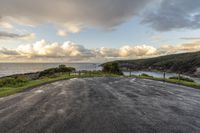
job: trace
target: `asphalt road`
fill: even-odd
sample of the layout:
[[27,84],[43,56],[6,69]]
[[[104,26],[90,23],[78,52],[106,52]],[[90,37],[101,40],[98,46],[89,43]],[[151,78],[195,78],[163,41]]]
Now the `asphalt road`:
[[85,79],[75,79],[60,81],[42,86],[28,91],[3,98],[0,98],[0,133],[194,133],[200,133],[200,90],[156,81],[138,79],[118,78],[87,78]]

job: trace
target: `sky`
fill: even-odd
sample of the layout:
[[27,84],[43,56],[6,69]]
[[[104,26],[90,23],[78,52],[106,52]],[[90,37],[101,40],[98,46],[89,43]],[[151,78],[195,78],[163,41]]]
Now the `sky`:
[[0,0],[0,62],[104,62],[114,60],[119,60],[147,58],[178,53],[200,51],[200,0],[55,0]]

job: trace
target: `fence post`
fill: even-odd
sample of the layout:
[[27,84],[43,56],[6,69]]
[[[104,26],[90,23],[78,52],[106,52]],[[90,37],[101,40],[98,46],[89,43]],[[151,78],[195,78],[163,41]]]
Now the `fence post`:
[[78,71],[78,74],[80,78],[80,71]]
[[166,75],[164,74],[166,74],[164,70],[163,77],[165,83],[165,81]]

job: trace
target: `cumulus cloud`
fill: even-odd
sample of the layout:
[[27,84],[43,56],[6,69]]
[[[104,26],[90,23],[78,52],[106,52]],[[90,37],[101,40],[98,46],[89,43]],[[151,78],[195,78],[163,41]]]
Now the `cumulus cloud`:
[[200,41],[193,41],[195,42],[186,43],[174,46],[172,45],[165,45],[161,46],[158,50],[160,55],[161,54],[171,54],[183,52],[189,52],[200,51]]
[[1,15],[0,21],[5,19],[16,23],[21,23],[31,25],[35,25],[48,22],[54,23],[61,26],[65,26],[68,32],[79,32],[81,27],[90,26],[109,28],[114,27],[126,21],[136,15],[146,7],[150,3],[155,0],[148,1],[150,0],[100,0],[43,0],[13,0],[1,0],[0,9],[0,17]]
[[65,42],[61,44],[57,43],[58,42],[51,43],[47,41],[43,40],[30,44],[22,45],[19,46],[15,49],[11,49],[1,48],[0,51],[1,59],[11,59],[16,58],[15,61],[23,59],[27,61],[41,60],[42,61],[58,61],[62,60],[69,61],[77,61],[81,62],[90,61],[100,61],[120,59],[130,59],[145,58],[163,55],[172,54],[183,52],[185,52],[200,51],[200,41],[198,41],[172,46],[174,45],[164,45],[158,48],[152,46],[146,45],[135,45],[133,46],[129,45],[123,46],[119,48],[105,48],[105,47],[93,49],[88,49],[81,45],[71,42]]
[[125,57],[135,57],[133,56],[138,57],[147,56],[156,55],[157,51],[156,48],[152,47],[153,46],[142,45],[140,46],[135,46],[133,47],[129,46],[125,46],[121,48],[120,49],[120,56]]
[[47,41],[43,40],[31,44],[23,45],[18,46],[15,50],[9,49],[4,48],[0,49],[0,53],[5,56],[14,56],[32,59],[40,58],[44,58],[46,61],[46,58],[55,58],[55,60],[62,58],[73,61],[74,60],[80,60],[78,61],[84,60],[88,60],[95,59],[97,58],[103,60],[101,59],[114,58],[131,58],[146,57],[155,55],[157,51],[157,49],[151,46],[144,45],[140,46],[124,46],[120,48],[105,48],[105,47],[93,49],[88,49],[81,45],[76,44],[72,42],[65,42],[62,44],[56,43],[58,42],[51,43]]
[[160,2],[155,6],[156,10],[147,11],[143,17],[143,23],[146,23],[150,25],[155,29],[159,31],[168,31],[170,30],[183,28],[192,29],[200,28],[200,1],[198,0],[160,0]]
[[44,40],[42,40],[33,44],[21,45],[16,49],[16,52],[20,55],[30,58],[31,57],[48,57],[57,58],[62,57],[71,58],[75,57],[80,58],[80,57],[84,59],[85,58],[94,56],[91,50],[89,50],[80,45],[78,45],[74,43],[70,42],[66,42],[62,44],[58,44],[57,42],[53,43],[48,42]]

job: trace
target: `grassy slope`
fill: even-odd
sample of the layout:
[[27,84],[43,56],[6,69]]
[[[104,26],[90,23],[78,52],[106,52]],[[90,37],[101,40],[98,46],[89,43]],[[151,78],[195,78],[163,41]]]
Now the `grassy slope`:
[[145,59],[131,60],[127,60],[115,61],[117,62],[121,65],[124,66],[128,63],[130,67],[134,70],[144,70],[149,68],[150,67],[155,70],[161,70],[166,69],[167,71],[176,72],[176,73],[180,72],[188,74],[194,74],[194,73],[196,70],[196,68],[200,67],[200,52],[195,52],[191,53],[188,53],[178,54],[163,56],[152,58]]
[[157,81],[162,81],[170,83],[177,84],[181,85],[195,88],[200,89],[200,84],[193,82],[189,82],[181,80],[171,79],[169,79],[165,78],[167,79],[153,77],[143,76],[130,76],[132,77],[144,79],[156,80]]
[[4,87],[0,88],[0,97],[2,97],[10,95],[24,91],[31,88],[39,86],[45,84],[50,83],[56,81],[68,79],[73,78],[77,78],[94,77],[109,76],[113,77],[118,75],[110,74],[109,75],[102,73],[94,73],[88,74],[90,73],[82,75],[81,76],[75,75],[70,75],[69,77],[69,74],[63,74],[57,77],[53,78],[48,78],[48,77],[40,79],[34,80],[29,81],[21,86],[15,87]]
[[[69,75],[68,73],[66,74],[62,74],[56,77],[52,78],[45,77],[45,78],[35,80],[31,80],[27,82],[20,86],[16,87],[4,87],[0,88],[0,97],[2,97],[10,95],[24,91],[28,89],[29,89],[45,84],[57,81],[62,80],[73,78],[77,78],[94,77],[101,77],[105,76],[114,77],[118,77],[121,75],[107,74],[103,73],[99,72],[100,73],[86,73],[80,76],[78,75]],[[173,83],[183,85],[192,87],[200,89],[200,84],[189,82],[179,80],[171,79],[165,79],[165,82]],[[163,78],[159,78],[144,76],[130,76],[133,77],[145,79],[148,79],[160,81],[164,81],[164,79]]]

